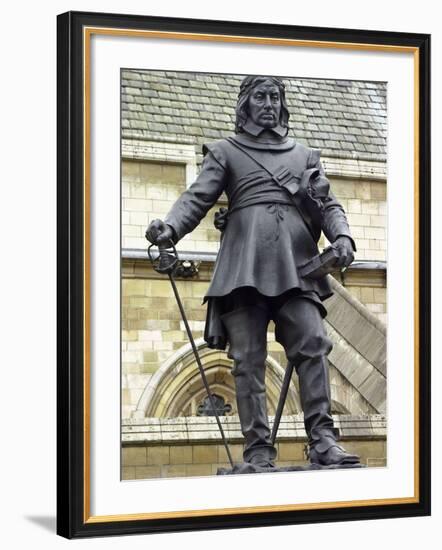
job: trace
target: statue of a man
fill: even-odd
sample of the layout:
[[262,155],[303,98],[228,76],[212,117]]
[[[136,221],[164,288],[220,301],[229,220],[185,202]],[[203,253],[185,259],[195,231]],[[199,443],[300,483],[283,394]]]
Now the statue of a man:
[[299,268],[318,254],[317,243],[322,230],[337,252],[337,266],[348,266],[353,260],[355,247],[343,208],[332,194],[319,159],[319,151],[307,147],[288,137],[288,113],[283,82],[278,77],[248,76],[241,83],[236,110],[235,135],[203,146],[204,160],[198,178],[177,200],[164,221],[154,219],[146,230],[146,238],[159,245],[179,240],[196,227],[224,191],[228,197],[228,210],[216,219],[216,226],[222,230],[221,243],[211,283],[205,298],[208,304],[205,339],[210,347],[224,349],[228,346],[228,355],[234,362],[233,374],[235,381],[238,413],[245,442],[244,461],[262,468],[275,468],[276,449],[271,442],[265,395],[265,362],[267,354],[267,330],[270,319],[275,322],[275,338],[283,347],[299,378],[300,395],[311,462],[327,466],[359,463],[359,458],[345,451],[338,443],[331,412],[328,354],[333,347],[322,324],[327,311],[322,303],[332,292],[326,277],[315,279],[300,276]]

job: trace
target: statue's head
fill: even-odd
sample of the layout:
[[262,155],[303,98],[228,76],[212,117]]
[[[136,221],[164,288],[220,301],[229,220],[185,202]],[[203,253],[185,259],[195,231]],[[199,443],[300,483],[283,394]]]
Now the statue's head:
[[238,98],[236,110],[236,115],[235,132],[240,133],[244,131],[243,127],[249,118],[256,124],[265,128],[272,128],[279,125],[284,128],[288,128],[289,115],[285,95],[285,85],[279,78],[266,76],[247,76],[242,81]]

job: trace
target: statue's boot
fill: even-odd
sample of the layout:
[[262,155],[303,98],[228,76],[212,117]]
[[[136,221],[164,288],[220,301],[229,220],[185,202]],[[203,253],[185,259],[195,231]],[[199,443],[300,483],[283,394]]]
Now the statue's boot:
[[353,464],[359,463],[359,457],[344,450],[337,442],[339,438],[339,431],[334,427],[331,412],[331,405],[328,361],[326,356],[312,358],[304,361],[296,368],[299,378],[301,404],[303,408],[305,428],[309,438],[309,462],[327,466]]
[[304,414],[304,423],[308,438],[310,463],[327,466],[336,465],[359,464],[359,456],[347,452],[337,443],[339,432],[334,426],[331,411],[331,403],[328,360],[327,355],[331,351],[332,345],[325,332],[323,321],[318,308],[312,300],[296,297],[290,300],[279,309],[275,317],[276,333],[276,338],[284,347],[288,360],[293,363],[299,378],[299,387],[301,403]]
[[267,328],[269,320],[267,311],[263,308],[252,306],[246,306],[234,310],[222,316],[222,320],[228,333],[229,345],[228,356],[235,362],[232,372],[235,381],[237,405],[242,433],[245,439],[244,461],[260,468],[274,468],[274,460],[276,456],[276,450],[271,441],[267,410],[265,386],[265,362],[267,354],[266,346]]

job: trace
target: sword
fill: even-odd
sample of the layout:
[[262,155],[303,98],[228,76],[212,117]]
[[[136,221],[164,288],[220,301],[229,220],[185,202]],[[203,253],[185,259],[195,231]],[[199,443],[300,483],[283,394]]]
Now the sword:
[[283,410],[286,400],[290,384],[293,372],[294,365],[290,361],[286,368],[282,386],[281,388],[281,392],[276,411],[271,435],[271,442],[274,446],[276,439],[276,437],[280,422]]
[[173,275],[176,266],[179,260],[177,251],[172,240],[169,240],[170,245],[164,244],[158,245],[159,254],[155,259],[151,250],[156,244],[151,244],[148,248],[148,255],[154,269],[159,273],[166,273],[168,276],[182,317],[186,330],[201,376],[205,388],[208,396],[210,405],[215,417],[230,464],[233,470],[234,464],[224,431],[220,421],[216,406],[211,393],[205,372],[200,359],[199,355],[178,291]]

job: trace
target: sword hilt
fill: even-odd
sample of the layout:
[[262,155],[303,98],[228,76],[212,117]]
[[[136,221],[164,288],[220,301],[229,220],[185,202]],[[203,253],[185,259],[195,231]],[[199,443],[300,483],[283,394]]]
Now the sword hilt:
[[155,244],[151,244],[148,248],[148,255],[153,267],[158,273],[162,273],[171,274],[174,270],[179,260],[177,251],[171,238],[168,243],[164,243],[158,244],[158,252],[154,257],[154,252]]

